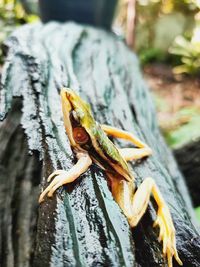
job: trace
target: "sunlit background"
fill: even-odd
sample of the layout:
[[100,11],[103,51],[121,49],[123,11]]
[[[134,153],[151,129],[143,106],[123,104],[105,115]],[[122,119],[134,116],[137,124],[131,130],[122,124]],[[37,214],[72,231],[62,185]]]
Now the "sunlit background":
[[[200,78],[200,0],[119,0],[115,18],[113,25],[113,30],[118,36],[126,41],[130,48],[134,50],[139,57],[144,73],[144,75],[151,88],[153,97],[157,108],[159,124],[168,144],[174,149],[181,147],[194,140],[200,139],[200,96],[199,92]],[[15,28],[26,23],[33,23],[39,21],[38,4],[36,0],[0,0],[0,45],[5,39]],[[2,50],[0,48],[0,63],[3,64],[4,59]],[[200,222],[200,207],[195,209]]]

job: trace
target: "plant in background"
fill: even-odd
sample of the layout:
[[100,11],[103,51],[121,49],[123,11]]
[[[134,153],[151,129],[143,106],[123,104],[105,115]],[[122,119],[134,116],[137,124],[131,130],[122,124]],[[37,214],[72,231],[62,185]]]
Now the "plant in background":
[[169,52],[180,57],[182,64],[174,68],[174,73],[176,74],[185,73],[192,74],[196,74],[200,73],[200,25],[197,25],[194,30],[192,36],[189,40],[182,36],[177,36],[174,42],[174,43],[169,50]]
[[174,68],[174,73],[177,74],[183,73],[194,74],[199,74],[200,72],[200,10],[199,12],[200,6],[200,0],[184,0],[189,4],[193,4],[194,8],[197,8],[197,12],[198,11],[194,17],[196,24],[190,37],[191,38],[187,38],[183,36],[177,36],[172,46],[170,47],[169,52],[172,54],[177,55],[182,63],[182,64]]
[[[196,1],[200,1],[200,0],[125,0],[119,0],[119,6],[117,14],[118,14],[115,24],[118,32],[123,33],[130,47],[135,49],[143,65],[152,62],[173,62],[178,58],[168,54],[168,50],[176,36],[182,34],[186,31],[191,32],[194,26],[194,15],[199,11]],[[135,10],[134,14],[129,11],[129,5],[132,11],[131,3]],[[132,23],[129,22],[131,18]]]
[[[27,13],[23,7],[20,1],[14,0],[0,0],[0,45],[1,45],[8,35],[18,26],[24,24],[28,22],[32,22],[38,19],[37,15]],[[0,61],[1,65],[3,62],[3,58],[2,51],[0,48]]]

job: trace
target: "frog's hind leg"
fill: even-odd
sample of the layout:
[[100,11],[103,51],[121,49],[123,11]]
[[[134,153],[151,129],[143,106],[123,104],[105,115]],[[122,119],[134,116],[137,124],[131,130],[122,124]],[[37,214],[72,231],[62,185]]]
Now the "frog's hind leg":
[[75,180],[82,174],[87,170],[92,163],[92,161],[88,154],[86,153],[77,153],[77,155],[76,155],[78,159],[77,163],[68,171],[61,170],[57,170],[52,173],[48,178],[47,180],[48,182],[54,177],[55,177],[49,185],[40,195],[39,199],[39,203],[40,203],[44,200],[44,196],[47,194],[50,198],[52,196],[56,189],[65,184],[73,182]]
[[168,267],[172,267],[172,261],[173,255],[180,266],[182,263],[178,255],[176,247],[175,230],[172,220],[170,212],[167,205],[164,200],[159,189],[158,188],[155,182],[152,178],[146,178],[143,182],[139,187],[135,193],[132,202],[132,216],[129,220],[129,222],[132,227],[136,226],[146,210],[148,205],[151,193],[152,193],[155,200],[158,206],[157,218],[153,226],[159,226],[160,230],[159,241],[163,241],[163,253],[167,256],[168,262]]

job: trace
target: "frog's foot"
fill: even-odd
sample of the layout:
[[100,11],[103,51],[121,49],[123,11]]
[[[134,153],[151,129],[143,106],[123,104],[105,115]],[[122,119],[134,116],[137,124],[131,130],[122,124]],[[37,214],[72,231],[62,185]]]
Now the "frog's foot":
[[47,193],[49,197],[51,197],[57,188],[58,188],[64,184],[65,184],[71,181],[69,181],[68,172],[66,171],[61,170],[57,170],[51,174],[48,178],[47,180],[48,182],[54,177],[55,177],[52,181],[47,187],[41,194],[39,198],[39,202],[40,204],[43,200],[44,202],[44,197]]
[[65,184],[70,183],[77,179],[81,174],[85,172],[92,163],[92,161],[88,154],[86,153],[78,153],[77,156],[78,160],[77,162],[69,171],[59,170],[54,171],[48,178],[47,180],[48,182],[54,177],[55,177],[45,190],[42,192],[39,198],[39,203],[41,203],[43,201],[46,194],[49,196],[47,197],[52,197],[53,193],[60,187]]
[[168,265],[170,267],[172,267],[172,258],[174,257],[178,263],[178,264],[183,265],[177,253],[176,246],[175,231],[170,212],[167,205],[162,196],[160,191],[157,186],[155,182],[152,178],[146,178],[138,188],[133,197],[132,204],[132,215],[128,218],[129,222],[132,227],[136,226],[141,218],[145,212],[147,208],[151,194],[152,194],[158,206],[157,218],[154,224],[160,226],[160,232],[159,239],[163,241],[163,252],[166,257],[167,255]]
[[56,170],[50,175],[49,176],[47,179],[47,182],[50,182],[52,179],[53,178],[56,176],[66,173],[66,171],[62,170]]
[[174,257],[180,266],[181,264],[182,266],[182,262],[179,257],[178,254],[176,247],[175,230],[171,217],[168,207],[165,205],[161,206],[160,206],[158,210],[157,217],[156,221],[154,223],[154,227],[157,226],[160,228],[159,239],[160,242],[163,241],[163,254],[167,257],[168,265],[170,267],[172,267],[172,258]]

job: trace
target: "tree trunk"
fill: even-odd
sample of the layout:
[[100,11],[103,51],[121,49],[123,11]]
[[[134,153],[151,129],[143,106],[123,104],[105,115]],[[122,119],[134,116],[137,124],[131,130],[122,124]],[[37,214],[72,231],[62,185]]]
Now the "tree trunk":
[[[200,236],[194,225],[192,205],[182,176],[178,170],[177,166],[158,129],[153,105],[147,87],[142,78],[135,55],[120,41],[115,36],[102,30],[70,23],[64,24],[51,23],[44,25],[40,24],[24,26],[13,33],[4,46],[7,56],[1,79],[1,117],[3,121],[1,127],[1,191],[1,251],[2,266],[43,266],[151,266],[167,266],[162,254],[162,246],[157,240],[158,230],[152,227],[155,216],[154,202],[150,204],[147,212],[137,227],[131,230],[124,215],[112,197],[107,184],[105,173],[94,165],[75,182],[59,189],[52,199],[48,199],[39,206],[37,202],[38,193],[38,184],[41,179],[42,187],[47,185],[46,178],[55,168],[69,169],[74,163],[74,158],[63,126],[59,91],[62,86],[71,87],[90,103],[95,117],[101,123],[107,123],[133,132],[153,149],[153,156],[132,164],[138,185],[145,178],[150,176],[154,178],[170,208],[175,225],[178,251],[185,266],[199,266],[200,258]],[[20,108],[12,100],[14,95],[22,98],[22,114],[20,117]],[[114,141],[121,146],[128,145],[120,141]],[[6,119],[3,118],[12,106]],[[28,155],[28,147],[32,154]]]

